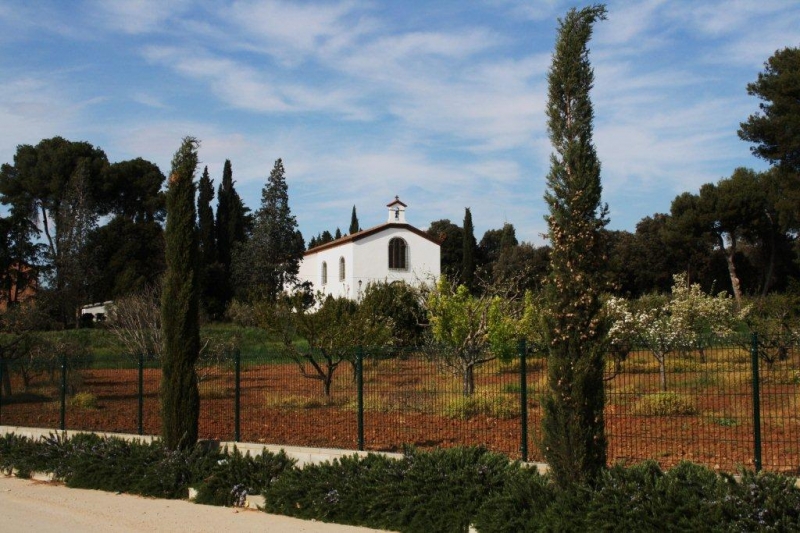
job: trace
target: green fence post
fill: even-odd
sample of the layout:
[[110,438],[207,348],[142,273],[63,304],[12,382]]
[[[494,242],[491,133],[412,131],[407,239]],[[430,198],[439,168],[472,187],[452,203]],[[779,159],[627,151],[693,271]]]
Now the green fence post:
[[751,338],[752,383],[753,405],[754,444],[754,464],[756,472],[760,471],[762,467],[762,451],[761,432],[760,409],[759,370],[758,339],[758,335],[754,333]]
[[519,340],[518,347],[518,352],[520,360],[520,392],[521,440],[520,452],[522,461],[527,463],[528,459],[528,417],[527,378],[526,343],[524,338]]
[[240,415],[241,383],[240,375],[241,371],[241,355],[240,351],[237,347],[234,351],[235,373],[235,398],[234,411],[235,409],[234,418],[234,441],[238,443],[241,439],[240,426]]
[[144,401],[143,380],[144,358],[143,353],[139,353],[138,362],[138,434],[143,436],[143,407]]
[[61,360],[61,377],[60,406],[60,430],[64,432],[65,428],[66,402],[67,374],[66,355],[62,353]]
[[364,409],[363,386],[363,350],[360,345],[356,350],[356,367],[357,389],[357,404],[358,418],[357,422],[358,440],[358,451],[364,451]]
[[2,425],[2,411],[3,391],[2,392],[3,385],[3,369],[6,364],[6,362],[3,358],[0,362],[0,425]]

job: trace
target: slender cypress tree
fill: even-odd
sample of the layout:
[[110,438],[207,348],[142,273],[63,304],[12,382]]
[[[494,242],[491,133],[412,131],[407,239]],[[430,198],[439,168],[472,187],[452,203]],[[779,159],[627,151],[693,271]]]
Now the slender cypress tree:
[[474,230],[470,208],[466,208],[463,226],[462,266],[461,272],[462,282],[470,291],[474,291],[476,262],[475,259],[475,252],[477,248],[477,243],[474,234]]
[[219,261],[229,270],[234,237],[233,232],[233,224],[232,220],[234,207],[232,170],[230,160],[226,160],[224,166],[222,180],[219,186],[217,197],[218,201],[216,217],[216,223],[217,251]]
[[334,235],[334,239],[339,239],[342,237],[342,233],[339,227],[338,229],[338,226]]
[[161,306],[164,347],[161,388],[162,425],[164,444],[170,449],[186,448],[195,445],[198,435],[199,397],[195,366],[199,351],[199,306],[197,272],[197,262],[198,248],[195,221],[195,190],[194,175],[198,160],[197,156],[198,140],[187,136],[173,158],[167,193],[167,219],[165,233],[165,251],[166,267]]
[[351,222],[349,228],[349,233],[351,235],[360,231],[359,223],[356,212],[356,207],[354,204],[352,211],[351,218]]
[[198,184],[197,207],[199,243],[198,270],[201,299],[201,304],[206,312],[212,313],[214,295],[213,280],[211,269],[217,258],[214,219],[214,215],[211,203],[214,198],[213,182],[210,178],[206,165]]
[[588,44],[594,22],[606,19],[605,5],[595,5],[578,11],[571,9],[561,23],[549,75],[548,128],[553,149],[545,199],[550,209],[548,220],[551,245],[551,270],[547,288],[549,304],[548,329],[549,350],[548,369],[548,391],[544,398],[543,451],[557,484],[563,486],[582,481],[591,481],[606,464],[607,443],[604,430],[604,392],[603,381],[604,329],[601,317],[600,275],[604,261],[602,230],[607,222],[607,208],[601,204],[600,164],[592,141],[593,109],[589,95],[593,82],[593,72],[588,57]]
[[238,243],[244,243],[247,237],[248,213],[240,197],[234,187],[231,164],[230,160],[225,160],[222,180],[218,189],[217,197],[218,201],[215,231],[218,263],[220,271],[216,289],[218,302],[223,311],[233,296],[232,269],[231,263],[234,249]]

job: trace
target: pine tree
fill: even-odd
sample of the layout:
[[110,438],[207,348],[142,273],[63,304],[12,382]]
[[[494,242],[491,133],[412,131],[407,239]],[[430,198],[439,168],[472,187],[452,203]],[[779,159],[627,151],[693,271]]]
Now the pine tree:
[[342,238],[342,233],[340,229],[340,228],[337,227],[334,237],[335,240],[338,239]]
[[198,271],[201,299],[201,304],[207,313],[212,313],[214,295],[213,278],[211,272],[217,257],[216,253],[214,215],[211,203],[214,197],[213,181],[211,180],[206,166],[199,182],[198,187],[197,205],[199,250],[198,257]]
[[261,207],[256,213],[253,231],[250,239],[236,250],[233,266],[235,277],[249,297],[263,297],[273,302],[288,283],[292,285],[296,280],[305,246],[295,218],[291,213],[288,201],[288,187],[285,180],[285,172],[282,160],[277,159],[262,193]]
[[359,223],[356,212],[356,207],[354,204],[352,211],[351,218],[351,222],[349,228],[349,233],[351,235],[360,231]]
[[466,208],[463,226],[464,235],[463,240],[461,272],[462,282],[467,288],[474,292],[475,286],[475,272],[476,268],[475,253],[477,247],[477,243],[474,234],[474,230],[470,208]]
[[167,220],[165,232],[166,250],[166,265],[161,306],[164,343],[161,389],[162,425],[164,444],[170,449],[186,448],[195,445],[198,435],[199,397],[195,365],[199,352],[199,306],[197,272],[197,234],[195,224],[195,190],[194,175],[197,164],[197,140],[187,136],[173,158],[167,193]]
[[596,5],[579,10],[570,10],[560,27],[549,75],[548,128],[553,149],[545,197],[550,209],[548,220],[551,246],[551,270],[548,282],[548,339],[549,343],[548,390],[544,400],[543,439],[544,454],[556,482],[562,486],[593,479],[606,464],[607,443],[604,430],[604,392],[603,381],[604,327],[601,319],[600,276],[604,260],[603,254],[602,231],[607,221],[607,208],[601,205],[600,165],[592,140],[593,109],[589,95],[593,82],[593,72],[588,57],[588,44],[594,22],[606,18],[606,6]]

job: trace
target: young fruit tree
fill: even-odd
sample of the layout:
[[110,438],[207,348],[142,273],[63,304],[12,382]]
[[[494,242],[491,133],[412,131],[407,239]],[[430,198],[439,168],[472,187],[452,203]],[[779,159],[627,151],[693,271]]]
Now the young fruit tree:
[[486,293],[476,296],[472,294],[466,285],[454,286],[443,276],[428,296],[426,302],[432,343],[427,347],[431,358],[445,370],[461,377],[463,385],[462,392],[466,397],[475,393],[475,368],[497,358],[510,359],[515,352],[518,340],[523,334],[521,317],[525,316],[524,309],[513,299],[490,295]]
[[[274,302],[264,297],[250,306],[252,319],[257,326],[270,332],[280,340],[282,353],[294,361],[303,377],[320,382],[326,398],[330,398],[335,371],[344,363],[349,363],[355,371],[357,347],[371,348],[392,345],[392,319],[374,314],[368,309],[349,299],[328,297],[324,299],[318,309],[313,309],[302,291],[298,291],[291,295],[282,295]],[[307,346],[296,343],[298,337],[305,339]]]
[[600,276],[605,262],[602,231],[607,222],[607,208],[601,205],[600,163],[592,140],[593,108],[589,95],[595,77],[588,56],[588,44],[595,21],[606,19],[606,8],[600,4],[579,10],[571,9],[560,23],[551,67],[549,72],[548,129],[553,151],[545,198],[550,210],[548,218],[551,253],[551,272],[547,283],[549,356],[548,365],[548,390],[544,396],[543,451],[556,483],[565,486],[594,479],[605,466],[607,445],[604,427],[604,396],[603,367],[605,331],[600,298],[602,280]]

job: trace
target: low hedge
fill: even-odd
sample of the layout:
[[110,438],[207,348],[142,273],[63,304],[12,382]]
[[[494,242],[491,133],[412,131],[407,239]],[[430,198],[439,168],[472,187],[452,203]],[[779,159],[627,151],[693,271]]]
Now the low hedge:
[[184,498],[190,485],[198,490],[197,502],[218,505],[242,505],[247,494],[264,494],[266,511],[310,519],[409,532],[467,532],[471,524],[479,533],[602,531],[700,531],[723,532],[758,531],[800,531],[800,492],[792,479],[777,474],[742,471],[739,479],[686,462],[664,473],[654,461],[630,467],[615,466],[604,471],[593,485],[576,485],[567,490],[557,489],[546,476],[483,448],[456,448],[423,453],[409,448],[399,460],[379,455],[351,456],[298,469],[286,455],[266,452],[254,457],[200,445],[183,452],[166,451],[158,442],[146,443],[84,434],[68,439],[53,435],[36,441],[11,434],[0,438],[0,471],[24,477],[35,471],[49,472],[70,486],[169,498]]
[[18,476],[27,477],[34,471],[49,473],[70,487],[95,489],[171,499],[185,498],[190,486],[198,489],[198,502],[220,505],[243,504],[245,495],[259,493],[264,486],[295,464],[283,452],[276,454],[265,452],[255,457],[243,456],[235,447],[232,453],[200,444],[188,450],[172,451],[163,447],[159,441],[148,443],[87,434],[79,434],[67,439],[56,434],[34,440],[10,434],[0,438],[0,468],[6,473],[16,470]]
[[487,500],[475,518],[475,528],[482,533],[557,531],[662,532],[706,531],[711,532],[800,531],[800,493],[792,479],[775,474],[743,471],[739,481],[728,475],[719,475],[704,467],[685,462],[664,473],[655,462],[647,462],[631,467],[614,467],[604,471],[594,486],[582,485],[558,492],[543,477],[531,472],[521,471],[505,485],[503,490]]
[[410,532],[465,531],[485,499],[503,486],[509,473],[519,468],[518,463],[510,463],[507,457],[490,452],[483,448],[455,448],[422,453],[408,448],[402,459],[396,460],[373,454],[364,457],[352,456],[288,471],[265,490],[266,511],[302,518]]

